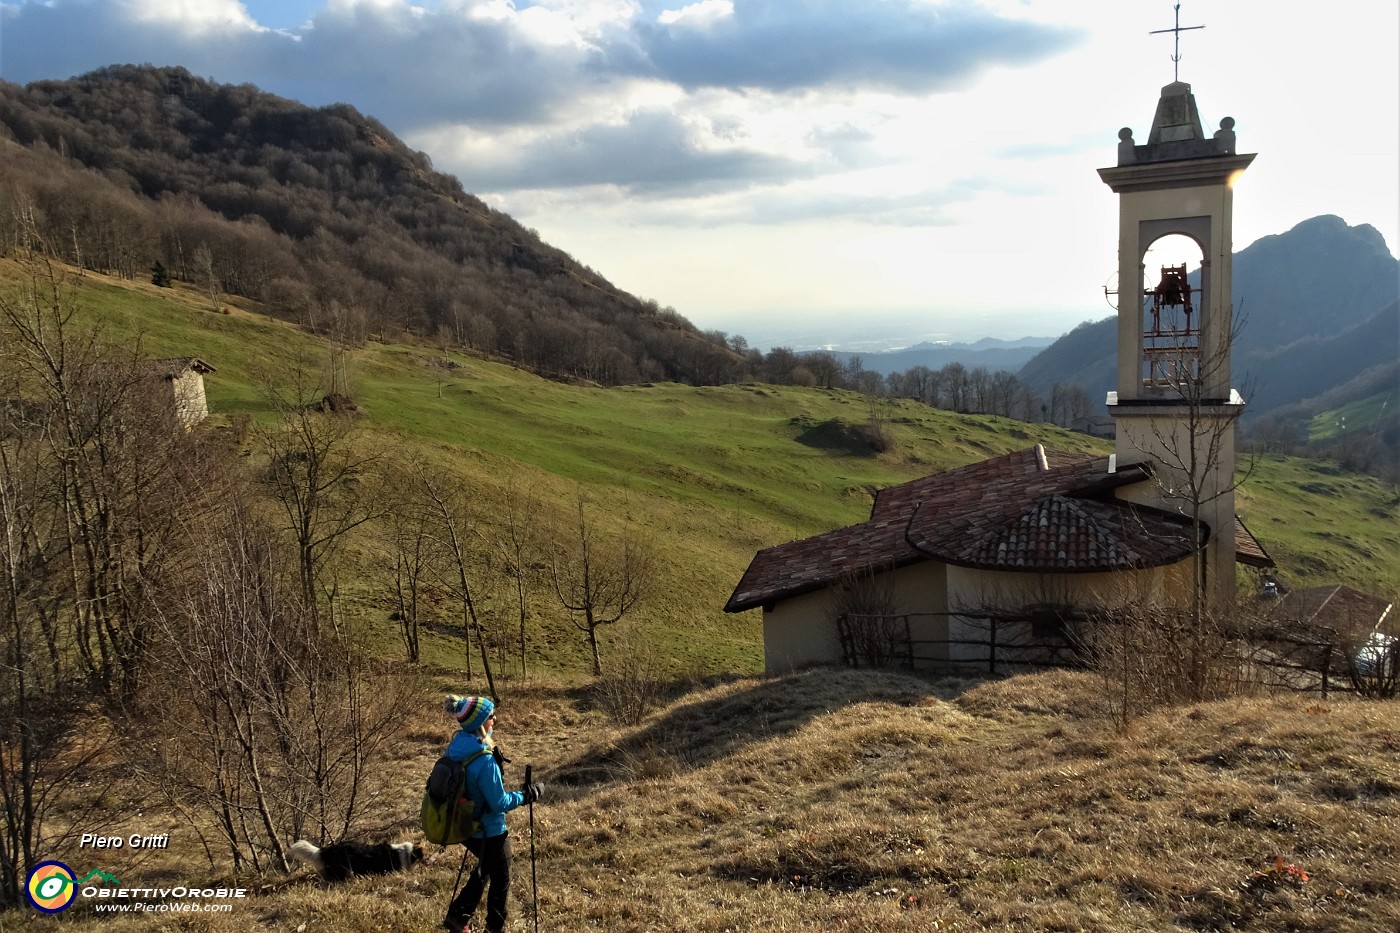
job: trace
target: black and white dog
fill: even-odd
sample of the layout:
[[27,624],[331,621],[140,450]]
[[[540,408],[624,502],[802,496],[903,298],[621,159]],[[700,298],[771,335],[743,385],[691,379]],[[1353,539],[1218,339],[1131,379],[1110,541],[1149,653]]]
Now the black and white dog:
[[407,869],[424,858],[423,847],[409,843],[383,843],[371,844],[353,841],[347,841],[319,847],[305,840],[298,840],[289,848],[292,856],[315,867],[327,882],[339,882],[356,875],[384,874]]

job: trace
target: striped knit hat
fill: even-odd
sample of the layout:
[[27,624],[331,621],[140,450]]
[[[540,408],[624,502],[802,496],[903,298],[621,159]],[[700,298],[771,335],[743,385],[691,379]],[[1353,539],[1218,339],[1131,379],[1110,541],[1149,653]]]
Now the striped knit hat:
[[495,705],[492,700],[486,697],[474,696],[467,697],[449,697],[448,709],[460,724],[464,731],[475,732],[485,724],[486,720],[492,716],[495,710]]

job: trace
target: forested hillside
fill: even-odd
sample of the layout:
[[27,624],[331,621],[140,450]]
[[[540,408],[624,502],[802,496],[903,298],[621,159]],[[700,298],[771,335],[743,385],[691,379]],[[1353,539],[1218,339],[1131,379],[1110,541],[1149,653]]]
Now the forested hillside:
[[745,361],[717,335],[703,335],[678,313],[624,293],[504,214],[490,208],[371,118],[344,104],[315,109],[245,86],[218,85],[196,78],[183,68],[112,66],[72,80],[18,86],[0,81],[0,244],[11,247],[38,233],[51,253],[78,266],[131,279],[150,277],[154,266],[178,280],[200,284],[216,305],[221,292],[260,300],[274,313],[350,343],[404,332],[443,339],[544,373],[612,384],[664,379],[699,384],[722,383],[741,373]]
[[0,86],[0,258],[30,244],[74,266],[131,280],[196,285],[216,311],[227,294],[258,301],[262,310],[347,346],[404,338],[472,351],[557,380],[577,380],[609,386],[665,381],[707,386],[748,381],[857,390],[872,397],[910,397],[939,408],[1069,425],[1091,408],[1089,398],[1077,385],[1055,380],[1036,392],[992,358],[906,361],[902,372],[825,352],[799,354],[779,345],[761,353],[741,335],[697,328],[674,309],[629,295],[462,188],[456,178],[434,171],[427,156],[409,149],[380,123],[345,104],[313,109],[247,86],[215,85],[179,68],[112,66],[71,80]]

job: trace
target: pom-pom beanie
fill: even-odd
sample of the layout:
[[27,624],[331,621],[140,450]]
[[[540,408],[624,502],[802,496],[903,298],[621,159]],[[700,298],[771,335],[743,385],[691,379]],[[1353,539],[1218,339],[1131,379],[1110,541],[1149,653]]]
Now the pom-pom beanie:
[[456,702],[452,704],[451,712],[465,731],[474,732],[481,728],[494,712],[496,706],[490,698],[474,696],[456,698]]

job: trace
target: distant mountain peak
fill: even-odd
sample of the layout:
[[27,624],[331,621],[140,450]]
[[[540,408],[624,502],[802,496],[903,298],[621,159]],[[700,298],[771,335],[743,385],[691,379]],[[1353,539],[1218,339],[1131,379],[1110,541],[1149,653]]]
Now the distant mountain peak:
[[[1370,225],[1350,225],[1338,215],[1328,214],[1305,219],[1286,232],[1263,237],[1235,253],[1233,265],[1233,297],[1242,329],[1232,353],[1235,384],[1257,386],[1245,417],[1255,417],[1270,408],[1324,392],[1351,379],[1359,369],[1395,358],[1398,348],[1391,328],[1390,339],[1361,340],[1346,336],[1371,332],[1357,329],[1395,301],[1400,263],[1389,251],[1380,232]],[[1042,394],[1058,383],[1080,384],[1097,400],[1116,387],[1117,319],[1112,317],[1073,329],[1027,363],[1018,373],[1021,380]],[[1296,345],[1286,372],[1271,371],[1279,349]]]

